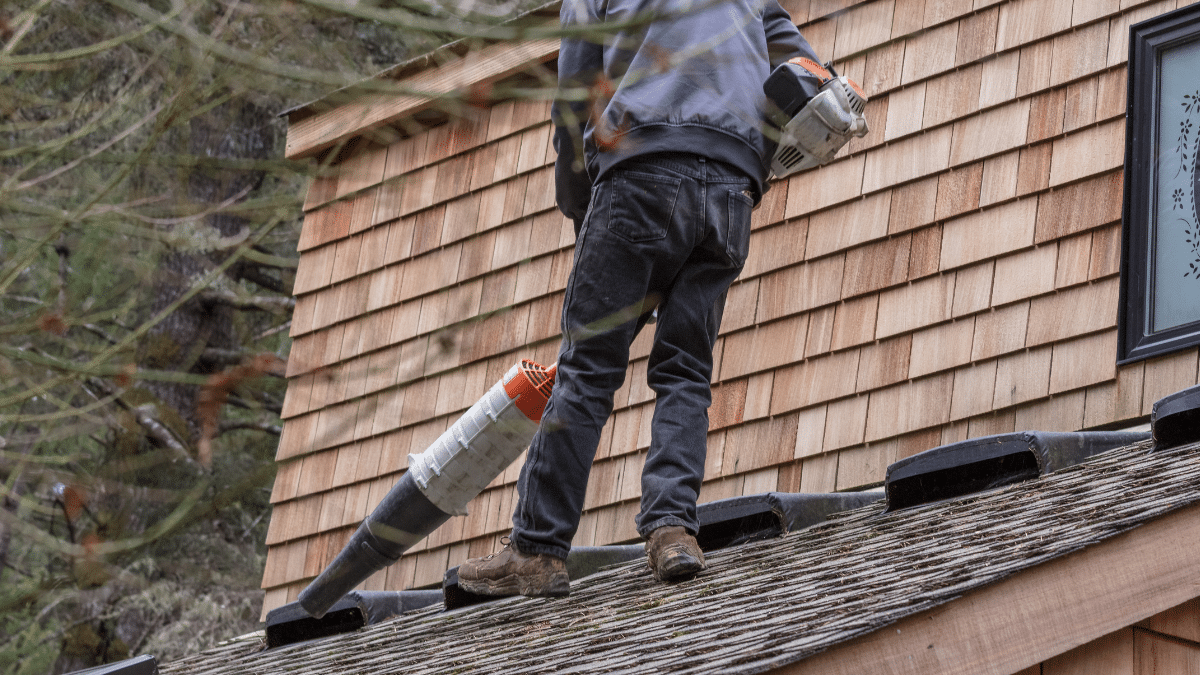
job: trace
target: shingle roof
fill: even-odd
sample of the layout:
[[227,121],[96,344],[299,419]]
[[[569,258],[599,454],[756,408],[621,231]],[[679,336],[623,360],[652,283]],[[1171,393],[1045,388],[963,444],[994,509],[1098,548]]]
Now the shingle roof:
[[654,582],[642,561],[620,565],[573,583],[571,597],[557,600],[512,598],[447,613],[431,608],[349,634],[265,652],[257,638],[241,639],[160,668],[163,674],[221,675],[239,673],[346,672],[381,673],[576,673],[587,672],[756,673],[797,661],[1027,569],[1107,539],[1200,499],[1200,443],[1159,451],[1144,443],[1111,451],[1083,464],[1033,480],[964,498],[886,513],[882,502],[835,516],[825,523],[786,536],[711,553],[708,571],[691,582],[668,586]]

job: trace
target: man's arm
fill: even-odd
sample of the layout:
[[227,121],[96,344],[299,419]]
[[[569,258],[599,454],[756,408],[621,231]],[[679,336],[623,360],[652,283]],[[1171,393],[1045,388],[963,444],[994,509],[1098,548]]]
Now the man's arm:
[[823,63],[796,27],[788,13],[778,4],[777,0],[767,0],[763,17],[763,23],[766,36],[771,70],[795,57],[806,57],[819,64]]
[[[587,210],[591,187],[591,179],[587,172],[583,141],[584,130],[589,117],[591,102],[586,94],[594,87],[603,70],[603,55],[602,34],[569,36],[562,39],[558,61],[558,95],[552,106],[551,118],[555,126],[553,144],[557,154],[555,169],[556,201],[560,210],[578,224],[583,220]],[[600,19],[591,0],[564,0],[560,13],[562,28],[571,29],[590,25],[599,27]]]

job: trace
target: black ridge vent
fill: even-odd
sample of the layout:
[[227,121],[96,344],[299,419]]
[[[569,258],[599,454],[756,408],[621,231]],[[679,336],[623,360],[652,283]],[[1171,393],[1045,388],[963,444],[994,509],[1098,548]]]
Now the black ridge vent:
[[[860,507],[880,500],[884,494],[876,492],[813,494],[767,493],[721,500],[700,505],[697,510],[700,527],[697,539],[702,549],[707,552],[750,541],[774,537],[824,521],[831,514]],[[566,563],[570,580],[575,581],[611,565],[644,558],[644,544],[611,546],[572,548]],[[446,571],[442,588],[446,610],[487,602],[497,598],[470,593],[459,586],[456,567]]]
[[157,675],[158,671],[156,657],[149,655],[144,655],[114,663],[72,672],[66,675]]
[[1082,462],[1092,455],[1149,439],[1149,434],[1140,432],[1078,432],[1068,433],[1027,431],[978,438],[938,447],[899,461],[889,466],[886,473],[885,486],[889,511],[957,497],[1023,481]]
[[448,568],[444,575],[442,590],[444,602],[444,608],[448,610],[460,608],[491,601],[498,598],[475,594],[465,590],[458,585],[458,566]]
[[[707,552],[751,541],[774,537],[822,522],[830,515],[879,501],[884,493],[874,492],[819,494],[766,493],[709,502],[698,507],[699,532],[696,538],[702,549]],[[574,581],[599,571],[604,567],[642,558],[644,554],[644,544],[594,547],[576,547],[572,549],[566,563],[570,579]],[[457,566],[445,572],[443,591],[446,610],[492,601],[493,597],[473,594],[458,586]]]
[[710,551],[751,541],[770,538],[822,522],[831,514],[856,508],[880,500],[883,495],[879,492],[816,494],[770,492],[715,501],[700,505],[698,509],[700,528],[697,539],[703,551]]
[[[641,558],[645,556],[643,544],[592,547],[573,547],[568,556],[566,566],[570,580],[575,581],[595,573],[605,567]],[[496,597],[474,594],[458,586],[457,566],[448,570],[445,574],[441,592],[444,597],[445,609],[449,610],[496,600]]]
[[1152,433],[1156,447],[1167,448],[1200,440],[1200,385],[1171,394],[1155,402],[1152,409],[1151,420]]
[[566,565],[570,580],[578,580],[595,573],[606,567],[642,558],[645,554],[643,544],[603,546],[595,547],[573,547],[567,559]]
[[351,591],[331,607],[321,619],[312,618],[296,601],[269,611],[266,621],[267,647],[272,648],[352,631],[442,601],[442,592],[437,590],[418,590],[414,591]]

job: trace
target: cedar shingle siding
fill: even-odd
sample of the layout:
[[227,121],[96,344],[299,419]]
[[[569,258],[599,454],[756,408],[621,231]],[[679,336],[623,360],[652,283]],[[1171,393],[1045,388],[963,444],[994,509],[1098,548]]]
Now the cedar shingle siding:
[[[766,491],[830,491],[879,482],[888,463],[939,444],[1018,429],[1075,430],[1139,418],[1156,399],[1197,382],[1197,349],[1117,369],[1115,361],[1128,26],[1187,3],[1092,0],[880,0],[858,3],[815,0],[783,3],[817,51],[866,88],[871,134],[850,144],[833,163],[776,183],[755,213],[750,260],[731,292],[718,346],[703,501]],[[548,364],[556,359],[559,313],[575,240],[570,222],[554,209],[548,102],[506,102],[383,147],[361,140],[331,177],[315,181],[306,199],[287,395],[265,575],[265,611],[289,601],[336,555],[353,530],[405,469],[408,454],[421,452],[520,357]],[[629,372],[598,450],[577,545],[631,541],[654,396],[644,383],[650,333],[635,341]],[[436,583],[447,567],[491,550],[510,526],[519,461],[473,502],[468,516],[451,520],[365,587],[397,589]]]

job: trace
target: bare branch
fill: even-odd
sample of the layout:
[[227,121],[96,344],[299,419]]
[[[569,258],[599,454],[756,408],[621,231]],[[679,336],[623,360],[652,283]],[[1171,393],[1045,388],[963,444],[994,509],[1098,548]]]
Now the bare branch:
[[290,319],[289,320],[280,325],[267,330],[254,337],[255,341],[261,340],[277,333],[290,329],[292,323]]
[[96,335],[110,344],[114,344],[118,341],[102,329],[94,324],[82,324],[81,327],[90,332]]
[[292,311],[295,306],[295,299],[290,297],[262,296],[241,296],[230,291],[214,289],[209,289],[201,292],[196,296],[203,302],[225,305],[236,309],[265,311],[273,313],[283,313]]
[[[186,443],[158,419],[157,407],[153,404],[149,403],[134,407],[129,405],[118,396],[114,399],[118,405],[130,412],[149,437],[159,445],[171,451],[177,459],[182,460],[192,467],[198,467],[189,450]],[[86,384],[114,397],[118,390],[110,382],[96,378],[90,378]]]
[[66,307],[66,297],[67,279],[69,268],[68,260],[70,255],[70,248],[65,244],[65,235],[60,233],[59,238],[59,242],[54,246],[59,259],[59,283],[56,312],[61,316],[65,313]]
[[284,269],[296,269],[298,266],[298,258],[289,258],[275,255],[271,253],[262,246],[255,246],[243,252],[243,257],[248,261],[257,265],[262,266]]
[[152,403],[134,407],[131,411],[139,424],[147,431],[147,435],[164,447],[168,448],[190,464],[194,464],[190,453],[184,443],[167,427],[157,419],[157,408]]
[[[8,557],[8,552],[11,540],[12,531],[6,519],[0,519],[0,576],[5,568],[9,566]],[[17,509],[17,502],[8,495],[5,495],[0,501],[0,506],[5,510],[15,514]]]
[[266,410],[277,415],[282,413],[282,405],[269,400],[251,402],[236,396],[231,396],[225,401],[230,405],[243,409],[250,410]]
[[280,426],[271,424],[264,422],[227,422],[220,425],[217,435],[220,435],[228,431],[237,430],[257,430],[277,436],[281,435],[282,430]]
[[200,355],[200,360],[214,365],[223,366],[235,366],[244,362],[253,355],[239,350],[215,348],[213,347],[206,347]]
[[231,270],[236,278],[250,281],[261,287],[274,292],[283,294],[287,292],[281,281],[264,273],[258,265],[245,264],[236,266]]

